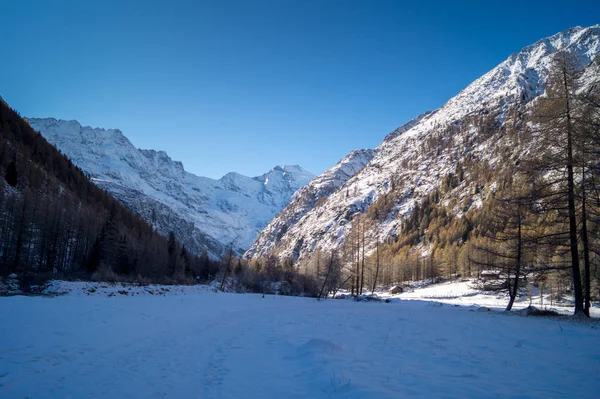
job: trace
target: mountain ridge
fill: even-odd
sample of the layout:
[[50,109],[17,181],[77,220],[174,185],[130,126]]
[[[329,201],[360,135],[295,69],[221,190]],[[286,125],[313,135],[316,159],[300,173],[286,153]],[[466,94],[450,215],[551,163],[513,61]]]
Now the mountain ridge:
[[173,230],[190,251],[198,254],[207,251],[214,259],[225,253],[230,244],[239,255],[249,247],[255,236],[279,210],[285,206],[295,191],[305,185],[314,175],[297,165],[276,166],[261,176],[250,177],[234,172],[229,173],[218,179],[213,179],[196,175],[186,171],[182,162],[173,160],[165,151],[138,148],[118,129],[95,128],[83,125],[77,121],[51,118],[26,118],[31,126],[38,131],[85,172],[91,176],[92,180],[151,223],[164,235]]

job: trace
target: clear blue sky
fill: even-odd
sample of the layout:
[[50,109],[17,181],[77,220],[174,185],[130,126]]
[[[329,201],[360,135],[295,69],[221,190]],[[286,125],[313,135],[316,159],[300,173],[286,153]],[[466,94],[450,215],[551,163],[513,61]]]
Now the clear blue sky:
[[0,66],[0,95],[24,116],[75,119],[87,126],[120,128],[137,147],[166,150],[172,158],[182,161],[189,172],[217,178],[230,171],[257,176],[277,164],[298,164],[315,173],[324,171],[352,149],[376,147],[388,132],[423,112],[441,106],[465,86],[521,48],[541,38],[575,25],[589,26],[600,22],[600,1],[412,1],[294,0],[183,1],[3,0],[1,9],[2,59]]

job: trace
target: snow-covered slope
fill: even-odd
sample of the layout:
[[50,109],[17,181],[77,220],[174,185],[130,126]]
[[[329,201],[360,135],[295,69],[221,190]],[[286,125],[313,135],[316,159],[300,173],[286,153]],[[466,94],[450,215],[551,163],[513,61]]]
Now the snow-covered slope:
[[240,254],[250,246],[260,230],[264,228],[272,217],[286,205],[295,192],[309,182],[314,175],[298,166],[278,166],[261,176],[251,178],[235,173],[230,173],[217,180],[198,176],[185,171],[182,163],[173,160],[163,151],[137,149],[119,130],[84,127],[75,121],[29,118],[29,123],[79,167],[91,176],[94,181],[155,226],[163,234],[173,231],[181,242],[189,249],[198,254],[207,249],[212,256],[220,256],[229,244],[234,242],[234,249]]
[[[508,143],[499,135],[486,136],[483,120],[501,126],[509,113],[516,111],[544,92],[544,88],[553,56],[559,51],[564,50],[577,56],[583,66],[587,65],[600,53],[600,24],[587,28],[575,27],[539,41],[513,54],[499,65],[475,81],[439,109],[423,114],[388,135],[378,147],[372,160],[341,187],[299,218],[288,218],[289,222],[275,234],[271,233],[273,222],[259,237],[248,256],[258,256],[271,253],[281,258],[293,257],[298,260],[311,253],[317,246],[325,250],[338,249],[344,241],[357,215],[365,213],[368,207],[380,198],[392,193],[394,204],[387,213],[372,223],[368,242],[373,243],[377,239],[381,242],[399,231],[402,217],[409,215],[415,204],[438,187],[443,178],[454,171],[458,163],[468,159],[472,162],[488,161],[492,166],[502,158],[497,145],[515,149],[515,143]],[[481,203],[480,193],[474,194],[470,202],[476,206]],[[279,215],[287,215],[290,210],[284,209]],[[462,192],[455,195],[472,195]]]
[[365,150],[355,150],[339,161],[336,165],[314,179],[295,194],[287,207],[277,215],[261,233],[257,239],[244,256],[249,259],[265,255],[277,245],[290,226],[296,223],[323,200],[342,186],[353,176],[363,168],[375,155],[377,151],[369,149]]

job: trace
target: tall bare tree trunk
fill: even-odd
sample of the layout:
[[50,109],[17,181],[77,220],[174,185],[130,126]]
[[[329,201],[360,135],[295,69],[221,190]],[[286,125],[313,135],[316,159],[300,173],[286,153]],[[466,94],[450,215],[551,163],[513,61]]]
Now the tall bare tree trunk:
[[373,294],[376,288],[377,281],[380,267],[379,256],[379,250],[378,239],[376,242],[376,271],[373,283],[372,290],[372,294]]
[[586,194],[585,183],[585,165],[582,171],[583,175],[582,180],[582,233],[581,231],[584,257],[584,312],[586,316],[590,317],[591,295],[590,268],[589,247],[587,224]]
[[356,256],[355,261],[356,259],[355,268],[355,274],[353,278],[352,279],[352,295],[356,294],[357,296],[359,292],[360,278],[360,238],[359,231],[357,231],[356,238]]
[[320,251],[321,250],[317,251],[317,261],[316,276],[318,280],[320,276]]
[[363,291],[364,283],[365,261],[365,234],[364,227],[363,225],[362,236],[362,262],[360,284],[360,291],[359,295],[362,295]]
[[230,246],[229,251],[228,258],[226,266],[220,286],[220,290],[223,291],[224,286],[230,270],[231,261],[233,256],[233,252],[232,248],[233,246],[233,242]]
[[323,296],[325,289],[326,286],[332,271],[334,254],[332,252],[331,257],[328,266],[326,275],[319,293],[317,299],[318,300],[320,300]]
[[584,312],[579,259],[577,229],[575,201],[574,174],[573,143],[573,137],[570,100],[566,65],[563,65],[562,74],[566,100],[567,136],[567,189],[569,222],[569,236],[571,257],[573,281],[575,305],[575,314],[580,314]]
[[[511,311],[512,308],[518,293],[519,280],[520,276],[521,265],[522,255],[522,223],[520,211],[517,216],[517,222],[518,226],[517,235],[517,252],[515,262],[515,274],[514,281],[511,288],[509,286],[510,292],[509,291],[510,298],[508,305],[507,303],[506,311]],[[508,278],[510,281],[510,274]]]

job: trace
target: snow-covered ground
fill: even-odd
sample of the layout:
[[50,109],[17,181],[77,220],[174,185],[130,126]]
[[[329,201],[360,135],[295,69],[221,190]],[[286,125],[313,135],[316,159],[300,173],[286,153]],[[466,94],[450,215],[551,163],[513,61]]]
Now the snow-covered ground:
[[[455,305],[468,306],[476,306],[487,307],[494,310],[504,310],[509,300],[507,292],[491,292],[481,290],[475,280],[464,280],[460,281],[452,281],[438,284],[426,285],[414,289],[410,289],[400,294],[394,295],[390,295],[385,291],[377,293],[381,298],[397,298],[405,300],[420,300],[431,301]],[[567,300],[562,300],[558,301],[546,292],[541,296],[536,287],[532,287],[531,298],[527,294],[528,288],[524,287],[522,291],[526,295],[521,295],[515,302],[513,306],[513,310],[523,309],[531,305],[539,309],[552,310],[562,314],[572,314],[574,309],[571,302]],[[600,308],[595,307],[590,310],[593,317],[600,317]]]
[[0,298],[0,398],[332,398],[595,398],[600,390],[600,330],[597,322],[513,316],[431,302],[395,300],[390,303],[341,300],[318,301],[305,298],[215,293],[206,291],[165,297],[149,294],[107,296],[96,291],[88,295],[79,290],[57,297],[31,297],[17,296]]

